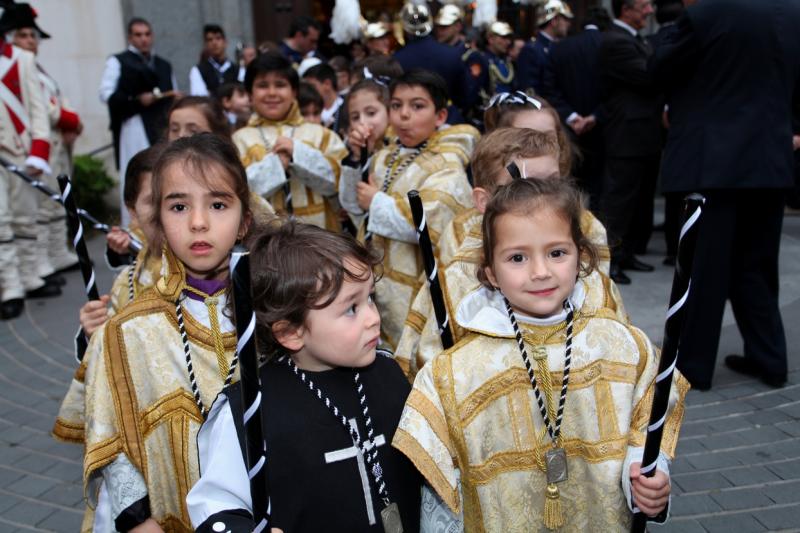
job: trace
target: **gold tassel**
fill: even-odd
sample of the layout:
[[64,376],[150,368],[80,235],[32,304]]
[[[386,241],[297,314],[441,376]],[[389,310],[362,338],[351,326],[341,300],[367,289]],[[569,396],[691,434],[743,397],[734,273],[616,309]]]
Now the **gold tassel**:
[[546,497],[544,509],[544,517],[543,519],[545,527],[551,530],[558,529],[564,525],[564,521],[562,507],[560,500],[559,491],[558,487],[554,484],[547,484]]

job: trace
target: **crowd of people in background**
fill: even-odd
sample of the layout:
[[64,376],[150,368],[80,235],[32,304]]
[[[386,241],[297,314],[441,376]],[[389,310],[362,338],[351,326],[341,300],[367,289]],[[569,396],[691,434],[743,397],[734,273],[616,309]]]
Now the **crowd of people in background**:
[[[256,526],[243,445],[237,350],[231,314],[229,252],[236,242],[249,245],[264,398],[274,524],[287,530],[366,530],[405,531],[627,529],[635,507],[657,523],[668,519],[669,475],[688,387],[710,389],[724,303],[730,298],[745,342],[745,354],[726,357],[728,367],[780,388],[787,380],[786,346],[778,303],[777,261],[784,205],[797,201],[791,145],[800,146],[797,124],[800,43],[791,36],[800,12],[784,0],[699,0],[612,0],[612,12],[592,7],[576,32],[574,14],[565,0],[545,0],[536,11],[537,37],[526,41],[501,19],[473,29],[457,5],[404,4],[397,28],[387,21],[364,22],[360,39],[322,55],[323,25],[299,16],[281,42],[241,47],[232,59],[224,28],[210,23],[202,29],[203,50],[183,93],[169,61],[154,53],[153,25],[138,16],[127,23],[128,49],[107,58],[99,95],[108,106],[120,181],[121,225],[108,233],[107,261],[121,269],[110,292],[82,306],[79,321],[89,341],[52,433],[85,446],[84,470],[89,504],[84,525],[97,531],[155,530],[250,531]],[[617,285],[633,282],[625,271],[651,272],[656,268],[640,259],[650,248],[659,180],[665,199],[666,266],[676,264],[682,197],[698,190],[707,196],[707,221],[700,234],[687,326],[653,478],[640,471],[659,352],[626,312]],[[9,42],[0,49],[0,68],[14,69],[18,82],[0,92],[0,154],[31,175],[54,176],[82,125],[34,57],[42,32],[29,5],[16,3],[0,20]],[[0,206],[0,274],[4,320],[21,314],[25,297],[54,296],[76,258],[65,246],[64,209],[46,203],[5,169]],[[426,276],[407,194],[417,190],[437,261],[443,302],[424,289]],[[654,12],[661,29],[644,37]],[[776,69],[763,68],[762,57],[778,57]],[[440,323],[435,307],[444,305],[450,322]],[[758,71],[761,95],[747,89]],[[444,329],[455,344],[445,347]]]

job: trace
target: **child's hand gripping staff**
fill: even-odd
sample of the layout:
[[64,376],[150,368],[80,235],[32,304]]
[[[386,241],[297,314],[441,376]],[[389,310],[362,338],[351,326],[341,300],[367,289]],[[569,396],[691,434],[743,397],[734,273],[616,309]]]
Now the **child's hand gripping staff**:
[[240,363],[242,402],[244,408],[243,426],[245,430],[246,463],[250,484],[253,518],[256,525],[254,532],[266,531],[270,520],[270,507],[269,484],[266,472],[266,444],[262,425],[261,402],[261,386],[258,369],[259,364],[255,341],[255,329],[256,319],[252,304],[249,252],[243,245],[236,245],[233,250],[230,261],[230,268],[233,292],[234,312],[237,336],[237,352]]
[[[63,174],[57,177],[61,192],[61,198],[67,213],[70,230],[73,237],[73,245],[79,260],[80,269],[84,280],[87,297],[91,301],[100,299],[96,283],[96,279],[91,260],[85,243],[83,227],[78,212],[77,206],[72,195],[72,185],[68,177]],[[88,336],[81,327],[75,338],[76,358],[81,362],[88,346]]]
[[422,201],[418,191],[412,190],[407,193],[416,229],[417,237],[423,261],[435,314],[442,343],[443,349],[449,349],[454,343],[449,323],[449,318],[438,274],[438,267],[427,225]]
[[[689,296],[693,261],[696,241],[699,229],[699,222],[705,198],[698,194],[692,194],[687,197],[686,202],[684,222],[681,229],[676,266],[665,326],[664,338],[656,381],[640,472],[644,477],[652,478],[656,473],[656,465],[660,450],[664,423],[666,419],[667,411],[674,371],[676,367],[681,333],[685,317],[684,306]],[[645,531],[647,516],[634,506],[634,519],[631,532],[639,533]]]

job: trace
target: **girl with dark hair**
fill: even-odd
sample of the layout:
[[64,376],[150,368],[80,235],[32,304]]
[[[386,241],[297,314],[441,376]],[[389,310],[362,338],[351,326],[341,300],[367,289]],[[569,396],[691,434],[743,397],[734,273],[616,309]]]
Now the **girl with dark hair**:
[[179,138],[204,132],[210,132],[226,138],[231,138],[230,124],[220,103],[215,99],[203,96],[185,96],[174,103],[169,112],[168,118],[167,141],[173,141]]
[[90,507],[100,506],[95,516],[95,531],[127,531],[143,524],[152,530],[192,530],[183,499],[199,477],[195,435],[211,404],[224,385],[236,378],[235,332],[226,310],[229,281],[228,263],[231,247],[247,233],[252,218],[246,174],[233,144],[214,134],[203,133],[176,140],[165,148],[153,170],[152,191],[153,226],[163,245],[162,273],[154,288],[141,295],[94,333],[87,351],[84,478]]

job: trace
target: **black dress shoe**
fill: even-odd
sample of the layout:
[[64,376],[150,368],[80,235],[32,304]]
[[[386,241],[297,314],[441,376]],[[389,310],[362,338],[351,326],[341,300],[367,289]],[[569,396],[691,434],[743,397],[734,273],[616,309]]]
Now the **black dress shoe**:
[[52,282],[46,282],[43,286],[33,290],[26,292],[26,298],[46,298],[60,296],[62,292],[60,287],[56,284]]
[[749,359],[740,355],[728,355],[724,361],[725,365],[732,370],[738,373],[757,378],[768,386],[775,388],[782,388],[786,383],[787,379],[785,375],[781,375],[769,374],[763,371],[759,366]]
[[630,270],[642,272],[652,272],[654,269],[654,267],[637,259],[633,257],[625,261],[621,261],[619,266],[624,270]]
[[3,320],[9,320],[18,317],[22,312],[24,308],[24,300],[20,298],[16,299],[12,299],[4,302],[0,305],[0,317]]
[[621,285],[627,285],[631,283],[631,279],[625,274],[619,266],[614,265],[610,267],[609,276],[616,284]]
[[66,285],[67,281],[65,277],[60,275],[57,273],[53,273],[53,274],[46,276],[43,278],[46,283],[53,283],[59,286],[63,286]]
[[676,264],[676,257],[674,256],[666,256],[662,262],[663,265],[668,266],[675,266]]

